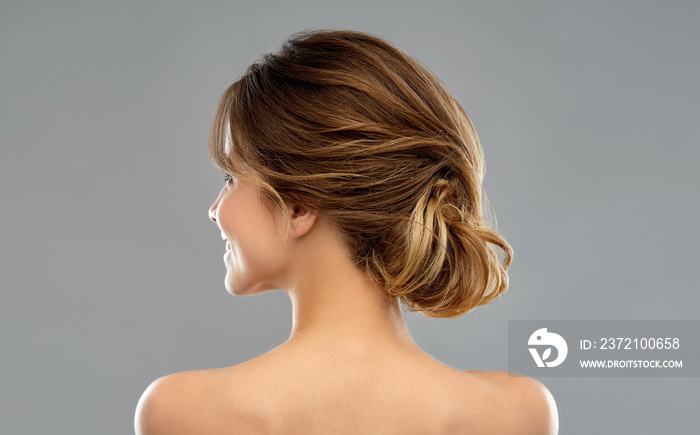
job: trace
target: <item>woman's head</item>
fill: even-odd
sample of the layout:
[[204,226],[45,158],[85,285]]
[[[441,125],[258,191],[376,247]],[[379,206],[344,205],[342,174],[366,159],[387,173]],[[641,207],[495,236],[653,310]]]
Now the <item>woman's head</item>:
[[[209,148],[214,165],[227,174],[254,178],[261,188],[270,207],[285,210],[288,204],[303,204],[334,225],[357,266],[375,280],[386,296],[400,299],[409,310],[420,311],[429,317],[457,317],[499,296],[508,286],[507,270],[513,258],[509,244],[485,223],[482,205],[483,154],[476,133],[465,111],[423,65],[383,40],[364,33],[348,31],[311,31],[292,35],[277,52],[265,55],[223,94],[213,123]],[[500,263],[496,249],[501,249],[504,259]]]

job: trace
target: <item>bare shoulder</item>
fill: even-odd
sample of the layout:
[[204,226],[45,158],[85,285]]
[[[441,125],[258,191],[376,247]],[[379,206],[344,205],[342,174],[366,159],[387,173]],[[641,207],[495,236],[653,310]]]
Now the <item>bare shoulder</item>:
[[503,371],[499,372],[481,371],[464,371],[470,376],[480,380],[491,393],[496,397],[501,406],[493,410],[498,414],[493,421],[498,421],[499,433],[509,433],[547,435],[557,435],[559,426],[557,408],[554,398],[547,388],[537,380],[511,372]]
[[200,396],[203,386],[202,379],[198,372],[180,372],[161,377],[152,382],[143,393],[137,405],[135,415],[135,431],[137,435],[153,435],[168,434],[191,433],[195,432],[196,424],[189,416],[193,411],[192,407],[198,404],[197,396]]
[[[143,393],[136,407],[134,423],[136,435],[156,435],[167,434],[171,435],[201,433],[226,433],[220,429],[225,427],[233,433],[256,433],[258,422],[242,409],[236,409],[230,401],[224,403],[217,392],[222,373],[221,369],[181,372],[164,376],[152,382]],[[227,412],[221,412],[224,405]]]

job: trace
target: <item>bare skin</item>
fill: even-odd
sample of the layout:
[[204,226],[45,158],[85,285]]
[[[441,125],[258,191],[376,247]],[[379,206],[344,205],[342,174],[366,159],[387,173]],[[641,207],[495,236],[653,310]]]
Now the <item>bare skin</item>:
[[[210,210],[210,216],[230,242],[231,256],[239,263],[227,262],[226,288],[233,294],[251,294],[273,289],[285,289],[293,303],[293,325],[289,340],[258,358],[231,367],[174,374],[158,379],[145,391],[137,407],[135,424],[137,434],[510,434],[556,434],[558,429],[556,405],[545,387],[530,378],[509,376],[506,372],[459,371],[445,365],[419,349],[411,338],[396,302],[389,301],[350,260],[348,253],[333,228],[316,214],[299,206],[289,206],[292,229],[289,238],[280,237],[279,221],[262,206],[257,188],[251,180],[239,180],[224,188]],[[254,248],[242,237],[255,231],[256,244],[275,251],[275,255],[257,256]],[[244,210],[251,220],[236,220]]]

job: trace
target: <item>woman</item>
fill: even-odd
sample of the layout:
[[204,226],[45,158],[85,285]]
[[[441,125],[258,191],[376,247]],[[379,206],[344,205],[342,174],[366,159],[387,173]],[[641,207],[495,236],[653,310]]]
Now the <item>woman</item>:
[[208,213],[226,242],[226,289],[234,295],[249,295],[275,289],[287,292],[293,304],[293,327],[288,341],[258,358],[227,368],[173,374],[157,380],[146,390],[137,407],[136,430],[141,434],[553,434],[558,426],[555,403],[546,388],[532,379],[493,372],[454,370],[423,352],[412,340],[400,313],[400,304],[431,317],[455,318],[496,298],[507,289],[512,250],[506,241],[485,223],[482,210],[483,155],[477,135],[466,113],[430,72],[418,62],[376,36],[350,31],[311,31],[293,35],[278,52],[264,56],[224,93],[213,121],[209,150],[214,164],[224,173],[227,182]]

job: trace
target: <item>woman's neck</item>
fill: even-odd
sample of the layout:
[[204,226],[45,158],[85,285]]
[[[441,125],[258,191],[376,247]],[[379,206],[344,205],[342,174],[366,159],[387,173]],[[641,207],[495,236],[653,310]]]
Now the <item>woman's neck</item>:
[[304,241],[299,243],[298,254],[291,263],[289,273],[290,281],[286,289],[293,304],[293,324],[288,343],[302,343],[341,346],[360,351],[389,346],[415,350],[416,346],[409,333],[396,300],[389,300],[363,272],[351,262],[346,249],[334,231],[322,221],[317,223]]

